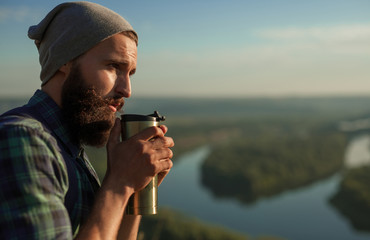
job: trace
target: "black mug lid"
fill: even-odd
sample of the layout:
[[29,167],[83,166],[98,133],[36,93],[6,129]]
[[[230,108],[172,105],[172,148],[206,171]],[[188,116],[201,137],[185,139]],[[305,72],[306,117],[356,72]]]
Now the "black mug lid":
[[158,112],[159,111],[154,111],[154,113],[149,115],[145,115],[131,114],[125,114],[121,115],[121,121],[127,122],[128,121],[155,121],[159,122],[161,121],[165,121],[165,117],[160,115]]

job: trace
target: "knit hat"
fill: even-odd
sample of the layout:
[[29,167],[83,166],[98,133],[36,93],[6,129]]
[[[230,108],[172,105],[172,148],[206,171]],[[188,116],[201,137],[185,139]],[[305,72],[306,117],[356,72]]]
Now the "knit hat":
[[137,35],[130,24],[122,17],[113,11],[96,3],[86,2],[67,2],[57,6],[37,25],[29,27],[28,37],[34,40],[39,52],[39,59],[41,66],[41,70],[40,77],[43,85],[57,72],[60,67],[89,50],[100,42],[118,33],[126,31],[130,31]]

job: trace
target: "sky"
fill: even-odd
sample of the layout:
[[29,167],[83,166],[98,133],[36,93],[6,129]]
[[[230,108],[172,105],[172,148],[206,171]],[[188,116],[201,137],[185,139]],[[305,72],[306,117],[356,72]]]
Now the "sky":
[[[139,36],[137,73],[132,78],[132,97],[213,97],[217,98],[303,96],[370,95],[370,0],[364,0],[231,0],[162,0],[140,0],[132,1],[96,0],[95,2],[114,10],[130,22]],[[29,26],[38,24],[49,11],[63,1],[49,0],[0,0],[0,97],[19,96],[31,96],[36,89],[40,88],[38,53],[34,43],[26,36]]]

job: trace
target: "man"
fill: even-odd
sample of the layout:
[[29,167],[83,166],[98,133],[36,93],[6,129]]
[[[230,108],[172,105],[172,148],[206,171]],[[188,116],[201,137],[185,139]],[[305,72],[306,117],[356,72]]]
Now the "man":
[[[25,106],[11,110],[0,117],[0,239],[117,239],[136,239],[141,216],[125,216],[124,210],[129,198],[134,192],[144,188],[155,175],[159,174],[160,183],[172,166],[172,153],[170,149],[174,144],[172,138],[164,136],[168,129],[164,126],[148,128],[126,141],[120,142],[120,124],[114,113],[124,105],[124,99],[131,96],[130,76],[136,72],[137,52],[137,36],[129,23],[119,15],[100,5],[87,2],[72,2],[59,5],[50,12],[38,25],[30,27],[28,36],[35,41],[40,57],[42,86]],[[100,186],[99,181],[83,150],[84,145],[102,146],[106,144],[108,164],[106,175]]]

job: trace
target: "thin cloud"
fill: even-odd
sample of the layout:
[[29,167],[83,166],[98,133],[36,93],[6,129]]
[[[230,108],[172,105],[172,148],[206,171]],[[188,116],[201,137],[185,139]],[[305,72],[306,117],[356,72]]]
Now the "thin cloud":
[[269,29],[264,29],[255,32],[256,36],[263,38],[272,40],[293,41],[310,41],[333,42],[362,42],[370,40],[370,23],[365,24],[343,25],[336,26],[324,27],[293,28]]
[[294,27],[288,28],[266,29],[259,30],[255,32],[255,36],[261,39],[267,40],[275,45],[283,44],[284,45],[289,45],[291,49],[298,48],[304,48],[321,51],[336,53],[355,54],[362,55],[366,54],[366,55],[370,54],[370,23],[366,23],[364,24],[357,24],[341,25],[326,27],[316,27],[298,28]]
[[33,21],[39,19],[41,15],[41,11],[37,9],[32,8],[25,6],[19,6],[17,7],[0,7],[0,23],[12,22],[13,21],[20,22],[24,22],[32,20]]

